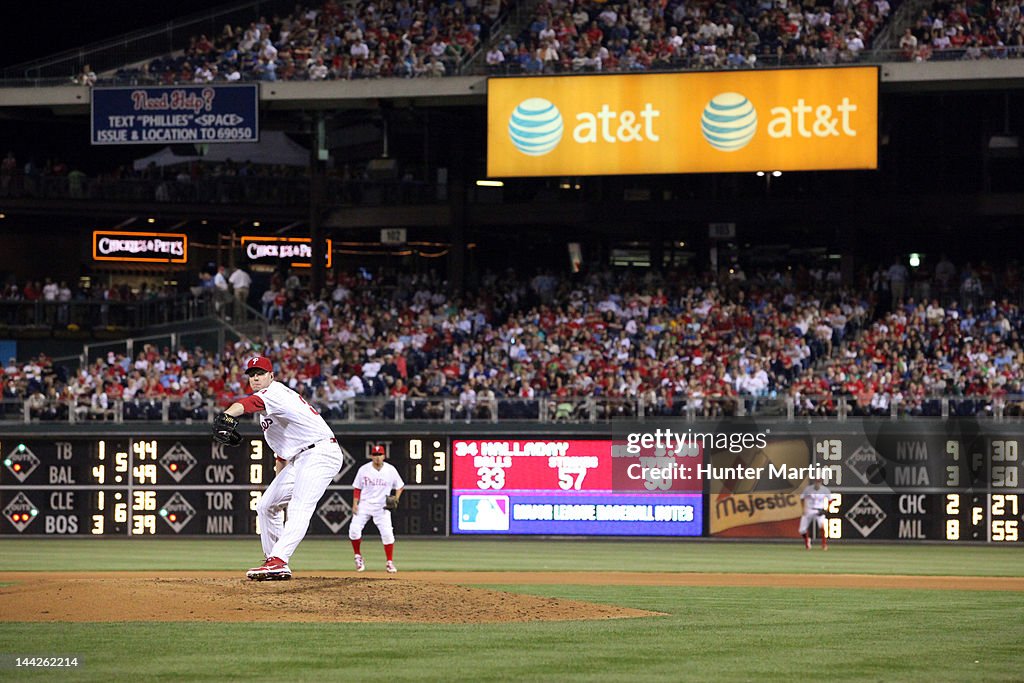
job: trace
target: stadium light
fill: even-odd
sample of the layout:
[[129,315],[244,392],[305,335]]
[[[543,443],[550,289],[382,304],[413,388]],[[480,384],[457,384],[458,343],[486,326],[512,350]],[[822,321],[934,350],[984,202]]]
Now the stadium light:
[[477,180],[475,185],[482,187],[504,187],[504,181],[493,180]]

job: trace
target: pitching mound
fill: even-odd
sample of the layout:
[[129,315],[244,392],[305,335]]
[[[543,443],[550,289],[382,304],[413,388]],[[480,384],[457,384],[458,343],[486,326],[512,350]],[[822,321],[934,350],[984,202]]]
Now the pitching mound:
[[561,599],[547,598],[417,580],[365,577],[302,577],[287,581],[255,582],[237,578],[192,577],[174,578],[139,578],[110,574],[100,578],[68,578],[50,574],[23,578],[12,585],[0,587],[0,613],[4,621],[104,622],[119,621],[291,622],[405,622],[468,623],[585,620],[658,616],[653,612]]

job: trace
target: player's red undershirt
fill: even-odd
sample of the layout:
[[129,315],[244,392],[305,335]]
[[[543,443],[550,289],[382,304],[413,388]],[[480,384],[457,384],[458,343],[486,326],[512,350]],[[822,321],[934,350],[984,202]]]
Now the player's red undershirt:
[[266,406],[262,398],[257,395],[251,395],[239,400],[238,403],[243,406],[246,414],[257,412],[264,411]]
[[[254,394],[241,399],[237,402],[244,407],[245,414],[264,411],[266,407],[264,401],[259,396]],[[276,462],[286,462],[285,460],[275,455]]]

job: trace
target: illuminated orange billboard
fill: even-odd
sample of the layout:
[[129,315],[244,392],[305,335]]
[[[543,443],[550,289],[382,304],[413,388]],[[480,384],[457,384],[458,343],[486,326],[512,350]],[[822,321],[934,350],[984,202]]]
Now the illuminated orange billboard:
[[146,232],[94,230],[93,234],[93,259],[99,261],[145,262],[180,264],[187,263],[188,249],[188,239],[186,234]]
[[[312,259],[312,242],[310,237],[242,236],[241,241],[243,251],[247,259],[253,263],[267,263],[275,265],[284,262],[293,267],[311,267]],[[332,268],[332,240],[325,238],[325,268]]]
[[819,170],[877,168],[878,67],[845,67],[839,68],[686,73],[502,78],[488,80],[488,176],[497,177]]

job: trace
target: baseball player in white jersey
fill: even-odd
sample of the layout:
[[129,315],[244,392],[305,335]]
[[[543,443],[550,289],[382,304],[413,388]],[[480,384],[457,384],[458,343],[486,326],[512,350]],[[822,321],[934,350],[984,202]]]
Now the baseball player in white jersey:
[[[274,452],[281,468],[256,505],[263,549],[266,560],[262,566],[248,570],[247,577],[253,580],[279,580],[292,578],[287,562],[306,533],[316,504],[343,464],[343,454],[331,429],[317,411],[298,394],[283,384],[274,381],[273,366],[267,357],[257,356],[248,360],[245,370],[254,393],[230,406],[225,412],[235,418],[245,413],[259,413],[265,439]],[[287,523],[284,512],[287,507]]]
[[[348,530],[353,549],[356,570],[360,572],[365,571],[365,563],[360,551],[363,528],[371,518],[379,531],[386,555],[386,572],[396,573],[397,569],[393,561],[393,552],[395,540],[390,510],[396,508],[404,487],[404,483],[396,468],[385,462],[386,453],[383,445],[373,445],[370,451],[371,462],[364,464],[358,471],[353,484],[354,492],[353,517]],[[393,488],[395,493],[390,495]]]
[[811,541],[809,533],[809,528],[812,522],[817,524],[821,534],[822,549],[827,551],[826,514],[828,505],[832,495],[829,489],[822,484],[821,478],[815,480],[804,489],[800,497],[803,504],[803,512],[799,525],[799,533],[803,536],[805,547],[811,550]]

